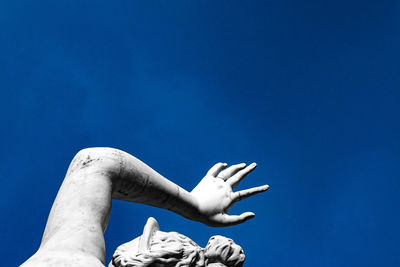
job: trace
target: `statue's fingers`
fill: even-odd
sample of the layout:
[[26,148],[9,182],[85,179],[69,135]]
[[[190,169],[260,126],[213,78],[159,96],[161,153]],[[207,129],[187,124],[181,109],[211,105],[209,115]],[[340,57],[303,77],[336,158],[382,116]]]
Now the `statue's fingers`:
[[240,215],[236,215],[220,214],[216,215],[214,219],[217,224],[217,226],[227,226],[240,224],[246,221],[255,217],[255,214],[252,212],[245,212]]
[[218,163],[214,165],[207,173],[207,175],[210,175],[216,177],[220,171],[224,169],[225,167],[226,169],[227,164],[225,163]]
[[218,177],[226,181],[228,179],[244,168],[245,168],[246,164],[244,163],[239,164],[233,165],[222,171],[218,174]]
[[226,181],[231,185],[232,189],[236,187],[240,182],[242,180],[251,172],[255,169],[257,165],[258,164],[254,163],[251,164],[245,168],[239,171],[233,176]]
[[260,186],[248,189],[235,192],[232,193],[232,200],[235,202],[242,200],[249,197],[257,194],[263,192],[267,191],[269,189],[269,185],[262,185],[264,186]]

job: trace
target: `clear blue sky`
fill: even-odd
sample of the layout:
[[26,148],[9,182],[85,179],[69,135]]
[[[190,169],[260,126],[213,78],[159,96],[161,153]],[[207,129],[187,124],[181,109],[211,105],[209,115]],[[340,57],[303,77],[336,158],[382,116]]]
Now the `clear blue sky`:
[[228,228],[211,228],[189,221],[169,212],[137,204],[114,202],[110,224],[106,234],[108,261],[116,246],[140,234],[148,216],[155,216],[164,231],[179,231],[204,246],[209,237],[215,233],[230,236],[243,247],[247,255],[246,266],[399,266],[400,176],[400,1],[90,1],[23,1],[0,1],[0,137],[1,142],[0,165],[0,251],[3,266],[14,266],[23,262],[38,248],[49,210],[71,159],[81,148],[95,146],[117,147],[133,154],[167,177],[188,190],[192,189],[210,166],[219,161],[231,163],[257,162],[259,166],[241,185],[240,189],[268,183],[271,191],[240,203],[232,212],[254,211],[257,218],[242,225]]

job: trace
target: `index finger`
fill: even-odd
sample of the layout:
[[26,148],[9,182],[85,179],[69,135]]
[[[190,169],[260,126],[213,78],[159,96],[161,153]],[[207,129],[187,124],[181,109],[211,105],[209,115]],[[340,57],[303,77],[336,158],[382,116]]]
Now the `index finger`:
[[235,202],[242,200],[249,197],[257,194],[268,190],[269,189],[269,185],[265,185],[261,186],[255,187],[248,189],[235,192],[232,193],[232,200]]

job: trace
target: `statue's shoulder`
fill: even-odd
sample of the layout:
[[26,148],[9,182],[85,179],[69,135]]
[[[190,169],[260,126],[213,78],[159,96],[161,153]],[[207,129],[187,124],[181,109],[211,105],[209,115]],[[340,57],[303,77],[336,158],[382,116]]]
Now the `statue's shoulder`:
[[23,264],[20,266],[23,267],[81,267],[79,266],[85,267],[89,266],[98,267],[104,267],[104,264],[98,259],[92,255],[83,252],[77,251],[72,251],[67,249],[59,250],[39,249],[39,251]]

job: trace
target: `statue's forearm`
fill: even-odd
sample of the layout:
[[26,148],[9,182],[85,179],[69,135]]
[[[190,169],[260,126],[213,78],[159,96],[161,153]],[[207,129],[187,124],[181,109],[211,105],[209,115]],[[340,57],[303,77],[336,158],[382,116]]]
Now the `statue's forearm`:
[[[197,204],[187,191],[164,177],[138,159],[127,153],[119,150],[111,149],[113,154],[117,152],[118,156],[119,173],[113,172],[112,176],[111,174],[113,187],[112,194],[112,198],[126,201],[142,203],[169,210],[191,219],[197,219]],[[106,147],[104,154],[108,154],[107,149]]]

